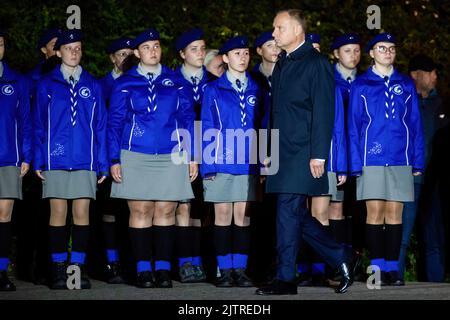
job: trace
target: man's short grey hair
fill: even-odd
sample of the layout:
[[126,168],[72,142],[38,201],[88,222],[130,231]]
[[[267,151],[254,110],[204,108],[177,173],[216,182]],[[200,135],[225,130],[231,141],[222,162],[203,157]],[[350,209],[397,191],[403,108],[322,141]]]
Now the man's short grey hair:
[[207,50],[206,51],[205,59],[204,61],[204,65],[206,66],[218,55],[219,51],[218,49],[209,49]]

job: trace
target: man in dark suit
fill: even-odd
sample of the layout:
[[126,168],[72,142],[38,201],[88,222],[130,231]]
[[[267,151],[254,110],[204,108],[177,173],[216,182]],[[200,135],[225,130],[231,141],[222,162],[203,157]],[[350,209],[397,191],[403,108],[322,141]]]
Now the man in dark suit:
[[273,35],[277,45],[284,50],[274,69],[272,77],[272,106],[270,128],[279,130],[279,169],[277,174],[267,176],[267,192],[277,194],[277,272],[276,279],[270,286],[258,289],[255,293],[260,295],[287,294],[296,294],[295,271],[296,258],[300,240],[305,241],[331,266],[338,269],[343,278],[335,292],[344,293],[352,283],[349,267],[345,262],[344,248],[335,242],[318,221],[311,216],[306,207],[306,197],[328,194],[328,180],[325,171],[325,162],[328,157],[332,135],[334,119],[334,78],[331,66],[327,59],[314,49],[310,42],[305,42],[306,21],[301,10],[281,10],[276,16],[273,23],[274,29]]

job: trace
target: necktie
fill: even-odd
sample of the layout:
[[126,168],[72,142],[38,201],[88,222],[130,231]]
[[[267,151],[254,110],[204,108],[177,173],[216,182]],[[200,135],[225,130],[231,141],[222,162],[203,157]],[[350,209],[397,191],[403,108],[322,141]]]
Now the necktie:
[[157,107],[156,100],[156,93],[154,92],[155,90],[154,79],[153,81],[154,74],[149,72],[148,74],[147,72],[148,80],[148,89],[149,93],[148,97],[149,103],[148,109],[147,107],[148,112],[151,112],[153,106],[153,111],[156,111]]
[[75,88],[75,80],[72,75],[69,78],[70,87],[69,91],[70,89],[71,111],[71,120],[72,126],[75,126],[76,124],[76,120],[77,108],[76,110],[77,102],[76,98],[77,94]]
[[391,113],[393,119],[395,119],[395,114],[394,99],[394,95],[392,91],[392,87],[389,87],[389,85],[390,81],[388,76],[385,76],[384,78],[386,89],[385,94],[386,98],[385,103],[385,116],[388,120]]
[[239,99],[241,111],[241,123],[243,127],[246,126],[246,120],[245,103],[245,99],[244,90],[242,87],[241,81],[238,78],[236,81],[236,85],[238,89]]
[[200,99],[199,89],[197,81],[197,78],[194,76],[192,76],[191,79],[193,86],[193,96],[195,101],[198,102]]

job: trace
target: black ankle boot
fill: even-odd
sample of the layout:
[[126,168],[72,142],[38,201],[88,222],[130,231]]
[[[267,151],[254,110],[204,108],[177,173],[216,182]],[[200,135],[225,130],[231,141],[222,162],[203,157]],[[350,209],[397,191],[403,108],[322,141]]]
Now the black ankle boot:
[[125,282],[122,276],[121,271],[120,263],[118,262],[113,262],[108,264],[106,269],[107,283],[112,284],[120,284],[125,283]]
[[389,285],[394,286],[404,286],[405,284],[404,280],[401,278],[398,271],[391,271],[387,274],[389,274]]
[[9,278],[8,279],[7,271],[0,271],[0,291],[15,291],[16,289],[15,285],[11,282]]
[[50,284],[50,289],[57,290],[61,290],[68,289],[67,286],[67,267],[66,262],[53,262],[52,264],[52,268]]
[[342,278],[338,286],[335,291],[337,293],[345,293],[352,284],[353,282],[350,266],[346,263],[342,263],[339,267],[339,273],[341,274]]
[[251,279],[246,275],[245,270],[246,269],[233,269],[232,275],[234,282],[234,284],[238,287],[253,287],[253,283]]
[[72,263],[71,265],[78,267],[80,270],[80,289],[91,289],[91,284],[89,278],[88,278],[85,264]]
[[232,269],[220,269],[220,276],[217,277],[215,285],[218,287],[231,287],[234,285],[234,281],[232,275]]
[[153,277],[153,273],[150,271],[142,271],[144,272],[139,272],[137,275],[136,282],[136,286],[139,288],[153,288],[155,287],[155,283]]
[[155,273],[155,284],[156,288],[171,288],[173,287],[170,275],[170,272],[167,270],[157,270]]
[[312,276],[310,273],[302,272],[304,273],[299,273],[299,274],[296,280],[297,282],[297,286],[300,287],[311,287],[312,285]]
[[325,275],[326,274],[313,274],[312,277],[312,286],[315,287],[328,287],[329,285],[329,283]]

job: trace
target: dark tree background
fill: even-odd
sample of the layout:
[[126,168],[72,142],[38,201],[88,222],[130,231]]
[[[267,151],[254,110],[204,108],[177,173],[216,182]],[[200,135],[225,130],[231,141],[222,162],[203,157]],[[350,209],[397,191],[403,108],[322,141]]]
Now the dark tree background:
[[[122,0],[79,1],[73,0],[47,1],[2,0],[0,7],[0,25],[8,31],[9,35],[6,58],[13,67],[22,71],[30,70],[40,59],[36,46],[40,33],[50,27],[59,26],[65,28],[68,16],[66,10],[69,5],[76,4],[81,8],[81,23],[85,36],[83,66],[97,76],[103,76],[111,67],[104,51],[112,39],[123,35],[134,36],[146,28],[153,27],[160,31],[164,47],[163,54],[164,63],[172,67],[179,63],[178,56],[174,49],[174,39],[182,32],[193,27],[200,27],[205,30],[208,47],[220,47],[223,41],[234,35],[247,34],[252,42],[260,32],[271,29],[273,18],[276,11],[283,8],[299,8],[304,10],[309,20],[309,31],[319,33],[322,38],[322,52],[328,54],[332,60],[329,48],[334,37],[344,32],[354,31],[361,35],[365,44],[378,30],[368,30],[366,26],[366,10],[369,5],[376,4],[381,8],[381,28],[395,34],[399,40],[400,49],[397,55],[397,66],[402,72],[406,72],[409,57],[418,52],[427,53],[442,65],[440,88],[444,96],[450,96],[448,86],[450,76],[446,69],[450,62],[448,52],[450,41],[450,2],[436,0],[368,1],[305,0],[300,1],[262,0],[223,0],[219,1],[207,0]],[[370,63],[369,55],[363,54],[361,70],[365,70]]]

